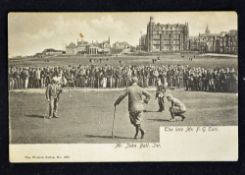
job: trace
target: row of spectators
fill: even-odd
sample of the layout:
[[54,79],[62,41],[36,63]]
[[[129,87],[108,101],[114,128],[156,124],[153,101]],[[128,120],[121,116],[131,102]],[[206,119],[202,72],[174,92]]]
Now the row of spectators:
[[116,88],[128,86],[130,77],[137,76],[139,81],[139,85],[143,87],[155,86],[159,78],[163,82],[167,81],[169,88],[184,88],[188,91],[202,91],[225,92],[236,92],[238,83],[237,70],[229,67],[225,68],[206,69],[201,67],[191,67],[187,65],[172,65],[150,64],[148,65],[123,65],[119,66],[105,65],[90,65],[84,66],[80,65],[76,66],[56,67],[41,67],[37,68],[33,67],[9,67],[9,89],[34,88],[43,88],[47,86],[54,76],[58,76],[63,86],[71,87],[92,88]]

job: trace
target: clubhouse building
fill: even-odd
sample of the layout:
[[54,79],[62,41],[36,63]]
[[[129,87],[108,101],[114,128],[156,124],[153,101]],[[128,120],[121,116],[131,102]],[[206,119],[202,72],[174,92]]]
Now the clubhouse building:
[[76,44],[72,42],[68,45],[66,47],[66,54],[71,55],[83,54],[90,55],[105,54],[109,54],[111,49],[110,40],[110,38],[107,38],[109,39],[100,43],[98,42],[94,42],[90,43],[86,41],[82,40],[78,41]]

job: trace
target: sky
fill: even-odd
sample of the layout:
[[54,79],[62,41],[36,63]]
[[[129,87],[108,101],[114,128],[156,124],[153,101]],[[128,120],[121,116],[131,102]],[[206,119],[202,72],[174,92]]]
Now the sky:
[[228,31],[232,29],[237,29],[237,16],[235,12],[136,12],[104,13],[100,12],[88,13],[83,12],[79,13],[20,13],[14,12],[8,14],[8,45],[9,57],[19,56],[32,55],[38,52],[42,52],[45,48],[52,48],[65,50],[65,46],[72,42],[76,43],[80,38],[78,33],[83,33],[84,37],[83,39],[89,42],[96,41],[100,42],[106,40],[110,37],[111,43],[118,41],[126,41],[130,44],[135,46],[138,44],[140,35],[146,33],[146,28],[150,18],[150,16],[153,16],[155,23],[167,23],[171,24],[188,22],[189,26],[189,35],[194,36],[204,32],[207,25],[209,26],[211,33],[218,33],[222,31]]

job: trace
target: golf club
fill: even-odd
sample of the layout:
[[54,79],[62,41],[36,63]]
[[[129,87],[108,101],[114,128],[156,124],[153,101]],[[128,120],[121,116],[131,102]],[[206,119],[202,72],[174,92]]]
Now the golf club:
[[114,138],[114,125],[115,121],[116,109],[116,105],[114,108],[113,120],[112,131],[112,138]]

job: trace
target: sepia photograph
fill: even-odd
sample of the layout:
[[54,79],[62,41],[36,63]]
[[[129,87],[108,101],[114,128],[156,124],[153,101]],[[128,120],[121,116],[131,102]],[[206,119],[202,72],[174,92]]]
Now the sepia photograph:
[[[211,12],[79,12],[75,13],[61,12],[50,13],[46,12],[12,12],[8,14],[8,79],[9,101],[9,134],[10,156],[11,161],[56,161],[60,160],[45,157],[45,151],[55,150],[61,153],[67,150],[78,156],[75,161],[134,161],[161,161],[166,160],[180,161],[190,160],[182,154],[185,148],[194,149],[192,160],[237,160],[238,148],[238,46],[237,13],[230,11]],[[141,153],[134,153],[127,157],[129,148],[139,147],[138,152],[141,148],[149,147],[148,151]],[[180,152],[166,155],[160,153],[172,148]],[[112,154],[121,156],[110,157],[105,155],[111,150]],[[94,148],[101,149],[100,153],[91,153]],[[75,148],[81,149],[76,153],[72,152]],[[212,144],[214,148],[206,149]],[[185,134],[192,131],[192,135]],[[87,148],[82,149],[79,144]],[[28,151],[26,148],[33,148]],[[100,154],[104,155],[98,158]]]

